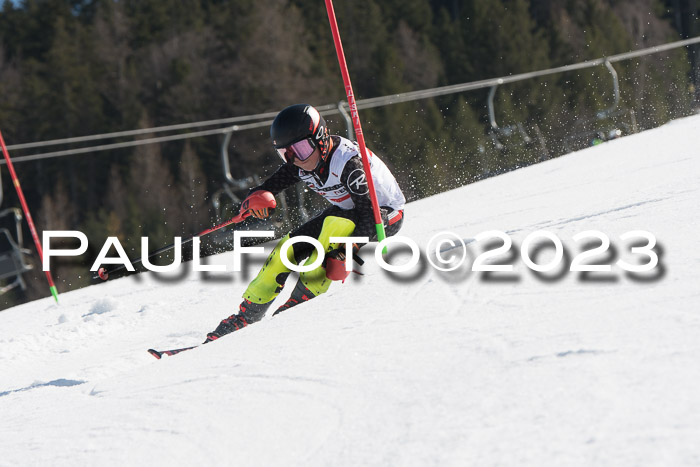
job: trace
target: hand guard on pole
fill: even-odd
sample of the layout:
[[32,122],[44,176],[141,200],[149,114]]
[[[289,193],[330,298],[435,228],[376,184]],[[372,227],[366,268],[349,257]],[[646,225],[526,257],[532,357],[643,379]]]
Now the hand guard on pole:
[[245,212],[249,212],[251,216],[259,219],[263,219],[268,217],[270,213],[269,210],[275,208],[276,204],[274,196],[270,191],[260,190],[252,193],[245,199],[241,205],[239,215],[244,215]]

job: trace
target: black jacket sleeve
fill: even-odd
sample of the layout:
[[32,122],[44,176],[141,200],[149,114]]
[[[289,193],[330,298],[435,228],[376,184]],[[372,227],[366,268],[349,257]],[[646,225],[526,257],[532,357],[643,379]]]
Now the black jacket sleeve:
[[298,169],[292,164],[283,164],[267,179],[260,185],[251,189],[248,194],[249,195],[256,191],[265,190],[277,195],[285,189],[301,180],[298,175]]
[[340,178],[341,182],[348,191],[354,203],[353,216],[356,226],[353,236],[365,236],[371,239],[376,235],[376,230],[371,199],[369,195],[369,188],[366,175],[359,155],[351,158],[346,164]]

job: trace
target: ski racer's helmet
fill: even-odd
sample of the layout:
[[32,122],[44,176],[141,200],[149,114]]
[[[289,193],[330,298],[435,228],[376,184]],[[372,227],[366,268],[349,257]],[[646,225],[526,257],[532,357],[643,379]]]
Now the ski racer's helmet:
[[307,159],[318,146],[320,150],[321,160],[326,161],[330,147],[330,137],[325,120],[313,106],[305,104],[296,104],[283,109],[276,117],[271,126],[270,133],[273,144],[278,154],[285,162],[290,163],[296,158],[302,161]]

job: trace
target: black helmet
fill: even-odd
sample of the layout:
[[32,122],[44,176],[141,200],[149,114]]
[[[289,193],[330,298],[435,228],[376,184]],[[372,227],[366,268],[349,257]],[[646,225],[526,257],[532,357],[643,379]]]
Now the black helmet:
[[330,147],[329,142],[330,138],[325,120],[313,106],[305,104],[298,104],[287,107],[278,114],[271,125],[270,133],[273,144],[281,158],[287,162],[292,162],[293,158],[290,159],[289,154],[285,158],[285,150],[296,143],[303,141],[308,141],[309,146],[314,149],[319,146],[322,160],[326,160]]

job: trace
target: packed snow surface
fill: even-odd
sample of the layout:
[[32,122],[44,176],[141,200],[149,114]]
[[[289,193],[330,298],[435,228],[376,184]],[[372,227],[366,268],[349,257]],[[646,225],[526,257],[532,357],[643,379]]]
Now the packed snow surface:
[[[363,250],[365,275],[334,285],[326,295],[195,350],[157,360],[145,351],[150,347],[164,349],[195,345],[237,308],[242,292],[265,258],[259,254],[246,271],[233,273],[231,252],[211,258],[211,263],[228,265],[228,273],[138,274],[63,294],[58,305],[48,298],[0,312],[0,465],[277,465],[320,466],[539,465],[680,466],[700,465],[700,253],[700,116],[694,116],[409,204],[402,234],[416,241],[422,250],[420,264],[407,273],[389,275],[373,258],[371,246]],[[526,266],[520,252],[524,240],[539,229],[549,231],[565,244],[562,266],[538,276]],[[427,262],[429,239],[445,230],[466,243],[466,264],[452,273],[438,271]],[[513,241],[513,248],[493,261],[514,264],[515,271],[484,274],[469,270],[477,255],[502,241],[473,240],[480,232],[505,231]],[[572,236],[592,229],[606,234],[612,246],[584,263],[612,264],[612,271],[583,274],[567,270],[573,257],[602,243],[593,239],[574,241]],[[644,230],[656,236],[659,264],[648,273],[628,274],[614,263],[619,259],[642,265],[650,259],[630,249],[647,241],[620,238],[625,232]],[[554,248],[529,246],[534,261],[545,265],[554,255]],[[407,263],[410,253],[394,244],[388,258],[395,264]],[[465,250],[458,245],[442,255],[458,259]],[[292,276],[278,302],[284,300],[294,284]]]

